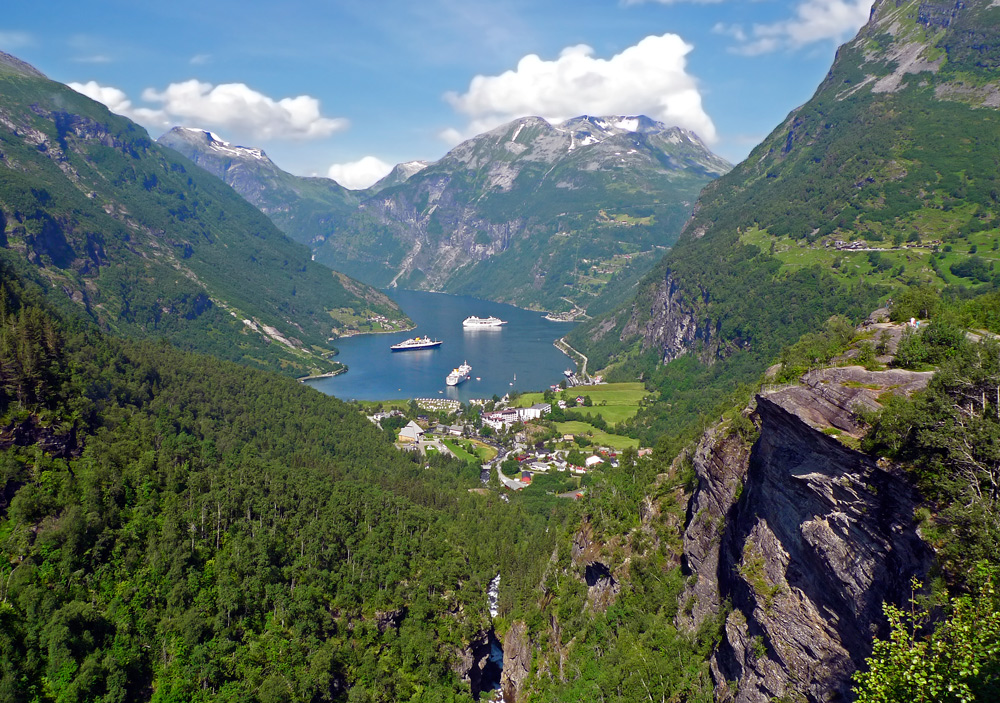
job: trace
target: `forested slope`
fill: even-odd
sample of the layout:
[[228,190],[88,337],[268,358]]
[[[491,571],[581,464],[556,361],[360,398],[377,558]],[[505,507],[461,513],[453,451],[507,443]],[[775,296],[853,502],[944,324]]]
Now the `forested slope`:
[[254,365],[303,375],[311,370],[332,370],[332,340],[347,330],[373,329],[369,318],[380,314],[407,324],[405,316],[382,294],[312,262],[309,250],[288,240],[269,220],[225,185],[173,152],[154,143],[141,127],[4,54],[0,56],[0,245],[33,266],[105,328],[132,337],[166,337],[178,345]]
[[350,686],[355,700],[404,700],[424,693],[429,701],[470,698],[457,666],[461,649],[486,626],[485,587],[500,568],[507,574],[505,603],[509,609],[539,581],[559,525],[514,505],[496,511],[495,500],[466,491],[478,483],[478,469],[442,458],[427,465],[393,450],[389,439],[355,409],[286,379],[153,343],[120,341],[54,313],[35,283],[22,283],[5,264],[0,287],[0,552],[0,633],[4,655],[0,664],[0,698],[7,700],[340,700]]

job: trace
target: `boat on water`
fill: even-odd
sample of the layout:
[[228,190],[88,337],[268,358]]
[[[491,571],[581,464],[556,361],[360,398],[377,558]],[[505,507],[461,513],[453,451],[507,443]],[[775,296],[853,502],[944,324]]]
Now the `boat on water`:
[[508,322],[493,316],[486,318],[482,318],[475,316],[470,316],[463,321],[463,327],[473,329],[496,328],[502,326]]
[[442,340],[434,340],[429,337],[415,337],[403,341],[390,347],[393,352],[406,351],[435,348],[442,344]]
[[470,378],[472,367],[466,361],[447,375],[446,380],[446,384],[449,386],[456,386]]

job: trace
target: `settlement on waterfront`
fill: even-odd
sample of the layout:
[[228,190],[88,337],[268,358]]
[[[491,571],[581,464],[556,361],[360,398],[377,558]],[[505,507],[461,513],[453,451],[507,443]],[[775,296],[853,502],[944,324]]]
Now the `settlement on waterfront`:
[[618,465],[619,457],[624,451],[631,461],[652,451],[638,448],[638,440],[612,433],[605,418],[626,418],[636,413],[648,392],[638,383],[584,385],[570,388],[564,382],[542,393],[509,394],[497,399],[477,399],[467,404],[440,398],[418,398],[401,407],[380,408],[367,417],[383,429],[393,428],[399,448],[429,456],[435,453],[448,454],[479,465],[484,484],[495,477],[499,484],[513,490],[522,490],[540,475],[549,477],[546,482],[559,497],[578,498],[584,496],[587,472]]

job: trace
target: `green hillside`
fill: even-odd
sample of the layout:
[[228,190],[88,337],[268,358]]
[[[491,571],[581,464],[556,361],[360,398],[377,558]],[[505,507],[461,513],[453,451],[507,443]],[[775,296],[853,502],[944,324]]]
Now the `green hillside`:
[[[1000,151],[1000,118],[990,98],[997,90],[995,46],[1000,42],[1000,7],[973,2],[951,12],[951,6],[906,2],[877,4],[871,23],[839,51],[832,69],[811,100],[790,114],[737,168],[704,188],[696,213],[673,250],[653,269],[633,303],[573,333],[570,341],[589,355],[596,368],[615,359],[626,362],[626,377],[643,371],[669,392],[663,402],[684,404],[687,418],[699,410],[683,396],[722,399],[725,387],[757,376],[783,347],[838,313],[857,320],[898,289],[914,285],[961,286],[972,292],[995,286],[1000,243],[1000,189],[997,156]],[[678,345],[654,332],[681,310],[697,328],[697,340]],[[669,285],[676,306],[671,314],[658,305]],[[690,351],[694,357],[672,362],[684,370],[656,364]]]
[[0,152],[0,246],[32,265],[104,327],[133,337],[164,337],[185,348],[210,352],[222,357],[298,375],[334,369],[332,340],[344,332],[379,328],[371,319],[378,315],[407,324],[405,317],[384,295],[311,262],[309,250],[291,242],[262,215],[222,183],[151,140],[141,128],[78,93],[34,73],[0,62]]

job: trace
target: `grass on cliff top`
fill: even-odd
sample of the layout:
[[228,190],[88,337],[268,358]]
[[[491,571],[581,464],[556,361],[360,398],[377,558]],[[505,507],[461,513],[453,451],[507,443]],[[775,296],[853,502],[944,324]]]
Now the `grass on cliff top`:
[[[975,256],[982,258],[991,269],[998,273],[997,264],[1000,260],[1000,228],[968,233],[951,229],[941,218],[941,211],[923,210],[918,217],[933,223],[927,229],[938,227],[946,233],[939,239],[922,238],[918,241],[895,244],[890,236],[878,241],[863,238],[869,248],[880,249],[874,262],[869,251],[854,251],[825,246],[822,239],[810,244],[807,240],[796,240],[786,236],[773,237],[765,230],[754,228],[742,233],[740,238],[743,243],[756,245],[781,261],[780,274],[815,265],[823,267],[844,283],[855,281],[862,277],[871,283],[893,286],[927,284],[940,289],[947,285],[960,284],[974,288],[991,284],[974,278],[958,276],[951,272],[951,267]],[[932,257],[936,259],[936,266],[932,264]]]

